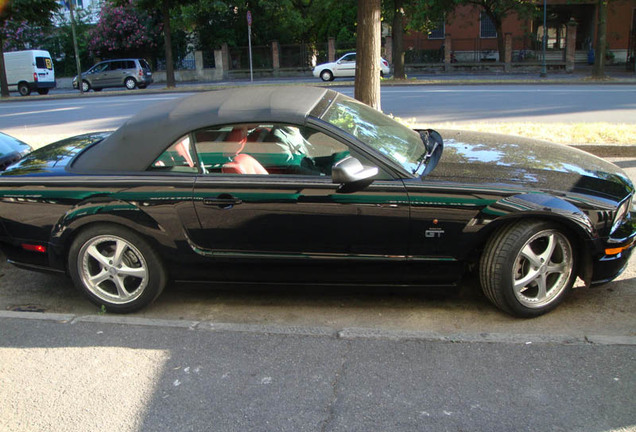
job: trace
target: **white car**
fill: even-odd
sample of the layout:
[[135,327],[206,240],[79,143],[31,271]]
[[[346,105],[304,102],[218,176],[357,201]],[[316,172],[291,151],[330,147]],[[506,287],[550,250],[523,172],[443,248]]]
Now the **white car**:
[[[326,63],[318,65],[313,69],[313,74],[316,78],[320,77],[324,81],[331,81],[338,77],[355,77],[356,61],[356,52],[351,53],[347,53],[335,62]],[[389,64],[385,59],[381,58],[380,64],[381,70],[381,76],[387,76],[390,72],[390,68]]]

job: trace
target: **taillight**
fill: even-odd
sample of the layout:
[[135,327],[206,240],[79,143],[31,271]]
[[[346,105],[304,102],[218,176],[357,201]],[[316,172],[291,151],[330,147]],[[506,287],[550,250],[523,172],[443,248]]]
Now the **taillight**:
[[37,73],[34,72],[33,74],[33,78],[34,82],[37,82],[38,81],[38,77]]
[[387,61],[386,60],[382,60],[382,62],[384,66],[388,66],[389,65]]
[[141,68],[138,72],[138,76],[141,77],[143,76],[143,71]]

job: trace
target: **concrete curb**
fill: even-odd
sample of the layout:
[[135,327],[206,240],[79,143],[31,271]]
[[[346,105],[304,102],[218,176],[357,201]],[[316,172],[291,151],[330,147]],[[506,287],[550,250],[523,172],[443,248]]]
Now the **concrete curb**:
[[600,157],[636,157],[636,145],[610,145],[582,144],[572,144],[571,147],[579,149]]
[[636,345],[636,336],[614,335],[581,335],[577,336],[557,334],[552,335],[540,334],[515,334],[482,332],[478,333],[451,333],[447,334],[435,332],[408,330],[398,330],[367,328],[348,328],[338,329],[327,327],[297,326],[225,323],[203,321],[154,319],[138,317],[105,315],[96,315],[78,316],[70,314],[0,311],[0,319],[53,321],[62,324],[76,325],[80,324],[127,325],[185,329],[193,331],[250,333],[266,335],[277,335],[311,337],[325,337],[350,340],[418,341],[452,343],[497,343],[529,345],[535,344],[582,345],[622,345],[631,346]]

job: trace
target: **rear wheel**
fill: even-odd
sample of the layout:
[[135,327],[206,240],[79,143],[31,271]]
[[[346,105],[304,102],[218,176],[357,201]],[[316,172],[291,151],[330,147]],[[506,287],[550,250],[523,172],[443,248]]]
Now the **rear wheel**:
[[480,262],[480,276],[482,288],[486,296],[499,308],[513,315],[524,317],[539,316],[555,308],[563,299],[572,286],[576,277],[575,268],[575,256],[570,240],[559,226],[549,222],[536,220],[519,222],[505,227],[495,233],[486,246]]
[[124,82],[125,86],[128,90],[132,90],[136,88],[137,84],[134,78],[129,77],[127,78],[126,78]]
[[159,296],[166,284],[167,276],[159,256],[149,244],[137,234],[125,228],[115,225],[98,225],[89,228],[79,234],[73,242],[69,252],[68,265],[70,274],[76,286],[96,305],[103,306],[109,311],[119,313],[134,312],[150,304]]
[[327,81],[332,81],[334,78],[333,74],[331,71],[327,70],[323,70],[320,74],[321,79],[326,82]]
[[18,91],[21,96],[26,96],[30,95],[31,91],[31,90],[28,84],[24,82],[22,82],[18,84]]

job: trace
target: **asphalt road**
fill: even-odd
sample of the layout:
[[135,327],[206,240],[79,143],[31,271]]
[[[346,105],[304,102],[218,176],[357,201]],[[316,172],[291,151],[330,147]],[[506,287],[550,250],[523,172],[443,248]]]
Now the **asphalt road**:
[[633,346],[602,345],[572,341],[560,344],[525,341],[493,343],[431,340],[415,337],[392,338],[353,329],[336,334],[324,329],[303,330],[279,327],[255,332],[248,328],[230,330],[212,325],[184,322],[158,323],[151,326],[89,320],[20,320],[0,317],[0,431],[111,431],[124,432],[147,431],[347,431],[436,432],[477,431],[500,432],[519,431],[633,431],[636,425],[633,403],[636,396],[636,360]]
[[[484,85],[480,86],[430,86],[386,87],[382,88],[382,108],[385,113],[412,120],[421,125],[450,122],[458,124],[476,122],[589,122],[636,123],[636,85],[603,86],[545,85]],[[166,100],[184,96],[188,93],[151,94],[139,90],[120,96],[89,97],[66,99],[22,99],[0,103],[0,131],[14,135],[36,146],[40,146],[55,140],[81,133],[116,128],[132,115],[147,106]],[[338,87],[337,90],[351,96],[353,91],[352,87]]]

